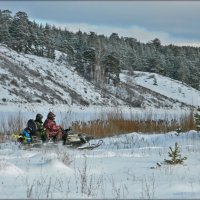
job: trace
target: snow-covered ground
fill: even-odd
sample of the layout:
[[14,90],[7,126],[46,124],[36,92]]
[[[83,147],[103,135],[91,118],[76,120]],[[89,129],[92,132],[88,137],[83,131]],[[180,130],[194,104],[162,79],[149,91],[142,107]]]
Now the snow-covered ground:
[[[39,149],[23,150],[16,144],[10,141],[0,144],[0,198],[90,198],[122,198],[149,198],[175,198],[179,199],[186,198],[200,198],[200,161],[199,157],[200,149],[200,133],[192,130],[179,136],[172,132],[165,134],[157,134],[145,135],[141,133],[133,133],[103,139],[103,145],[93,151],[73,149],[60,144],[54,148],[43,147]],[[1,96],[0,103],[0,132],[6,132],[9,128],[9,119],[23,118],[24,126],[28,119],[35,118],[37,113],[41,113],[45,119],[49,111],[53,111],[56,115],[56,122],[70,126],[72,121],[89,121],[95,119],[105,119],[108,113],[118,113],[126,118],[137,119],[166,120],[179,119],[191,110],[187,107],[178,107],[179,103],[172,110],[167,107],[157,108],[153,106],[136,108],[126,106],[122,103],[117,107],[112,104],[113,99],[103,97],[91,83],[87,82],[76,73],[73,67],[68,66],[64,59],[59,62],[59,58],[68,56],[56,51],[57,60],[53,61],[49,59],[29,55],[19,54],[1,45],[0,55],[9,60],[14,65],[16,63],[20,70],[24,69],[37,72],[40,76],[34,78],[28,77],[31,87],[24,86],[22,76],[15,77],[12,66],[7,70],[0,60],[0,76],[5,79],[2,83],[0,89]],[[141,86],[164,96],[196,107],[200,105],[200,92],[177,81],[154,73],[136,72],[131,76],[124,72],[120,74],[120,81],[128,84]],[[60,95],[69,104],[50,104],[45,100],[40,103],[23,103],[23,98],[16,95],[11,91],[18,91],[22,88],[24,92],[32,98],[38,99],[44,91],[34,90],[34,83],[39,83],[53,89],[55,95]],[[169,165],[163,164],[159,168],[156,163],[168,158],[169,145],[174,147],[176,141],[180,144],[182,155],[188,158],[183,165]],[[79,106],[71,102],[75,100],[68,94],[72,90],[89,102],[97,102],[99,106]],[[48,77],[48,75],[59,81],[56,85],[51,79],[44,79],[42,83],[41,77]],[[157,97],[144,92],[144,96],[146,100]],[[11,84],[12,79],[17,80],[18,86]],[[90,142],[97,143],[97,139]]]
[[125,73],[120,74],[120,77],[121,81],[131,84],[132,83],[142,86],[170,98],[183,102],[187,104],[197,106],[195,107],[200,106],[200,91],[197,90],[179,81],[154,73],[135,71],[134,70],[134,75],[128,75]]
[[[132,133],[121,136],[117,136],[103,139],[104,143],[96,149],[92,150],[79,150],[64,146],[60,144],[56,147],[50,148],[44,147],[40,149],[24,150],[20,149],[18,145],[10,142],[0,144],[0,198],[19,198],[86,198],[99,199],[110,198],[118,199],[127,198],[131,199],[136,198],[147,199],[154,198],[171,198],[175,199],[192,198],[200,198],[200,160],[199,156],[200,150],[200,133],[195,131],[190,132],[182,133],[178,136],[173,132],[165,134],[159,134],[145,135],[141,133]],[[170,145],[173,149],[176,141],[181,149],[181,155],[187,157],[183,165],[168,165],[163,163],[165,159],[169,159],[168,154]],[[161,167],[156,165],[157,162],[162,163]],[[96,139],[89,143],[98,143]]]

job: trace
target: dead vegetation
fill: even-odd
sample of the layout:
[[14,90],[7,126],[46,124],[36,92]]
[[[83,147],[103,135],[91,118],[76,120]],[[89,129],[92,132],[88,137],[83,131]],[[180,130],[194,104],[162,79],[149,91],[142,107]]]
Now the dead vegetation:
[[187,115],[183,116],[180,120],[173,119],[169,121],[170,120],[164,119],[166,120],[157,120],[157,121],[150,119],[146,120],[126,119],[124,118],[122,114],[118,113],[112,113],[108,114],[107,119],[108,120],[95,120],[87,122],[83,122],[77,121],[72,124],[73,130],[80,132],[88,133],[90,135],[97,137],[103,137],[116,135],[134,132],[151,133],[164,133],[172,131],[176,131],[177,128],[181,127],[181,128],[183,132],[196,129],[195,128],[195,122],[193,117],[193,113],[192,112]]
[[[83,133],[99,138],[107,137],[122,134],[130,133],[134,132],[151,134],[152,133],[166,133],[172,131],[176,131],[178,127],[184,132],[191,130],[196,130],[196,125],[193,115],[194,117],[192,110],[187,116],[186,114],[179,119],[174,119],[168,120],[166,114],[166,119],[162,120],[153,120],[154,116],[150,114],[144,118],[147,120],[137,119],[133,118],[135,117],[130,117],[130,119],[127,119],[124,117],[122,112],[112,112],[100,117],[101,119],[85,122],[81,121],[74,121],[71,125],[74,132],[79,132]],[[0,142],[3,142],[6,134],[9,136],[14,133],[18,133],[22,131],[26,124],[26,120],[23,117],[19,111],[18,116],[10,116],[7,120],[1,120],[0,124],[1,124],[2,133],[0,133]],[[65,124],[63,121],[64,126],[68,128],[69,124]]]

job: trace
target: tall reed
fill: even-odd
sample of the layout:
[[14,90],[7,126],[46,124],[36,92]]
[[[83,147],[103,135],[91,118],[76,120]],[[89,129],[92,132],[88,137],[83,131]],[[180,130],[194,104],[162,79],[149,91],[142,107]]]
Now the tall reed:
[[96,137],[100,137],[111,136],[126,133],[136,132],[149,133],[164,133],[172,131],[174,131],[178,128],[181,128],[183,132],[184,131],[188,131],[194,129],[195,129],[195,122],[193,117],[193,113],[192,111],[188,114],[183,115],[185,116],[181,116],[179,120],[175,119],[170,119],[172,120],[167,119],[167,117],[163,120],[155,120],[149,116],[145,117],[145,120],[130,118],[132,119],[127,119],[122,115],[123,114],[118,112],[114,113],[115,112],[109,113],[107,114],[106,119],[102,119],[85,122],[78,121],[74,122],[73,121],[72,127],[74,131],[86,133]]
[[[169,120],[166,113],[165,119],[155,120],[155,118],[160,118],[151,113],[146,113],[143,118],[132,115],[127,119],[122,111],[116,110],[115,112],[103,113],[99,114],[99,119],[85,122],[81,121],[76,121],[72,122],[72,129],[76,132],[80,132],[88,134],[99,138],[104,137],[127,133],[135,132],[150,133],[165,133],[170,131],[174,131],[178,128],[180,128],[184,131],[188,131],[196,128],[193,111],[180,117],[179,119],[173,118]],[[17,116],[10,116],[7,120],[3,119],[0,121],[1,129],[0,138],[0,142],[3,141],[4,134],[10,135],[14,133],[18,133],[22,132],[22,131],[25,126],[27,120],[24,119],[20,112]],[[70,125],[65,123],[66,119],[63,121],[64,127],[68,127]]]

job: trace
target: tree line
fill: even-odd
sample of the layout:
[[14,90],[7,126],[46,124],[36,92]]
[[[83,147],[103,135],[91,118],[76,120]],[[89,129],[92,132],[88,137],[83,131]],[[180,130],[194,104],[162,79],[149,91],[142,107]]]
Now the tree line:
[[119,81],[119,73],[123,70],[128,70],[130,73],[136,70],[141,71],[154,72],[183,82],[199,90],[200,88],[200,82],[199,78],[200,72],[200,48],[185,46],[180,47],[173,45],[162,45],[159,39],[157,38],[145,44],[134,38],[128,37],[119,37],[117,33],[112,33],[110,36],[98,35],[94,32],[86,33],[80,30],[75,33],[68,31],[67,28],[63,29],[46,23],[46,25],[38,24],[34,21],[30,21],[26,13],[20,11],[13,15],[11,11],[7,10],[0,10],[0,43],[4,43],[9,47],[16,51],[54,59],[56,50],[66,53],[68,56],[68,63],[75,67],[78,72],[89,81],[94,82],[97,86],[101,86],[105,83],[116,85]]

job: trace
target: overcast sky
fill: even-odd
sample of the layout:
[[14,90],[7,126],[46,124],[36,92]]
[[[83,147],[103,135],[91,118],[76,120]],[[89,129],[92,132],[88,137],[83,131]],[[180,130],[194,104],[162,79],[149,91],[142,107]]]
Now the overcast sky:
[[119,36],[130,37],[136,38],[138,40],[145,43],[156,38],[160,39],[162,44],[191,45],[200,46],[200,1],[140,1],[142,2],[136,1],[31,1],[25,0],[27,1],[0,1],[0,10],[8,9],[14,14],[19,11],[23,11],[27,13],[30,20],[34,20],[37,22],[48,23],[64,27],[71,31],[75,32],[79,30],[86,32],[94,31],[98,34],[103,34],[108,36],[114,32],[119,34]]

